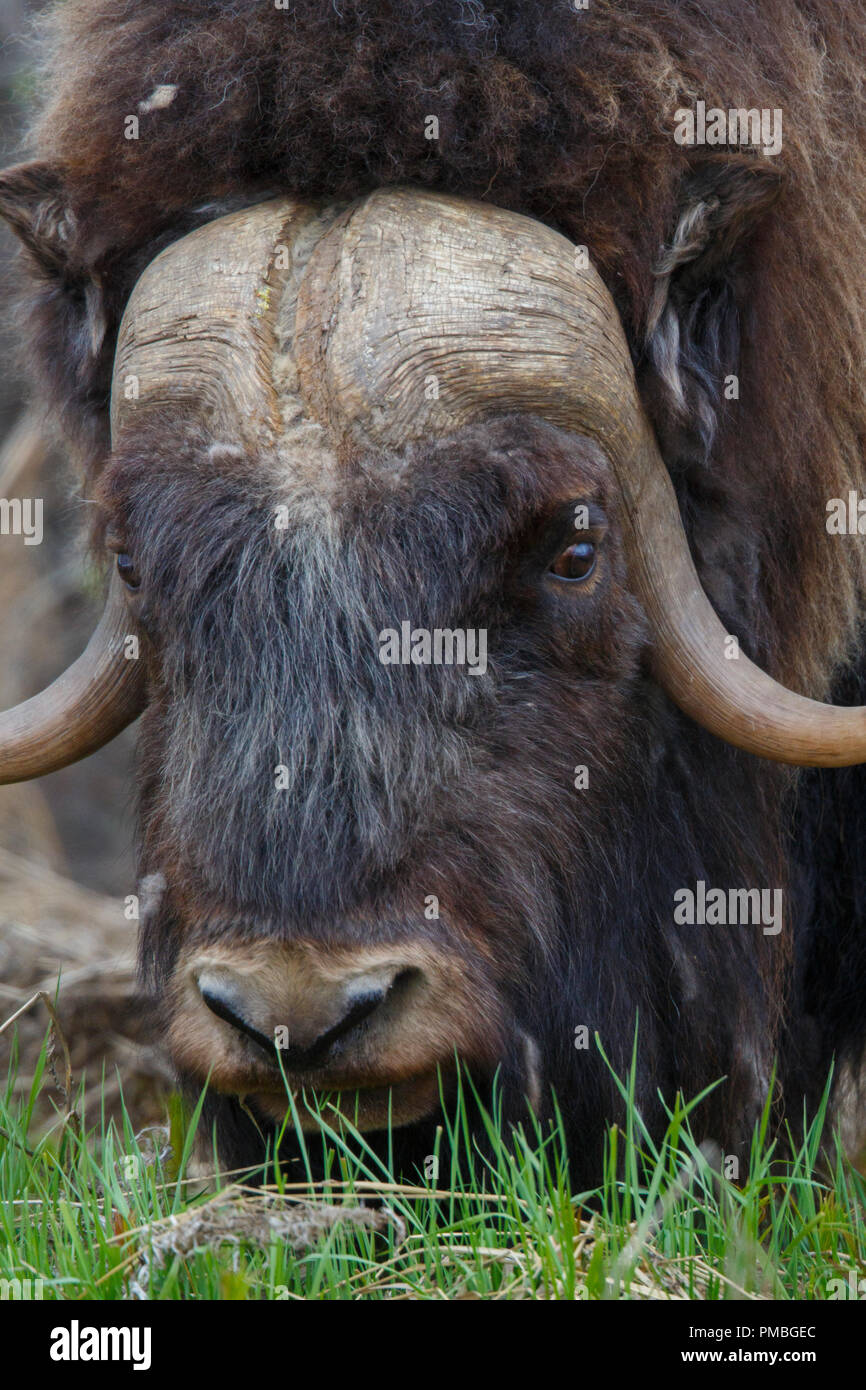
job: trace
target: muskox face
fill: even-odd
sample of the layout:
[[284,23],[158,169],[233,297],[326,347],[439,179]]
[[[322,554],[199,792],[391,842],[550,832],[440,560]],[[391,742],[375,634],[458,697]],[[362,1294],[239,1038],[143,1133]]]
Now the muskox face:
[[140,630],[150,698],[141,733],[141,868],[151,892],[142,935],[142,965],[158,998],[170,1049],[182,1072],[281,1118],[287,1101],[274,1045],[291,1086],[347,1094],[362,1126],[417,1119],[438,1100],[437,1068],[450,1072],[456,1052],[483,1076],[504,1062],[537,1093],[543,1067],[534,1017],[554,1005],[544,996],[544,958],[556,954],[558,933],[580,930],[573,905],[591,886],[601,804],[616,799],[616,781],[629,757],[629,716],[645,634],[639,606],[627,591],[612,472],[598,445],[536,419],[512,415],[397,452],[346,456],[330,479],[289,479],[239,450],[156,417],[121,439],[100,491],[107,539],[128,589],[130,620]]
[[[642,1001],[644,1111],[688,1082],[695,1093],[730,1067],[753,1098],[767,1059],[737,1042],[741,1019],[767,1013],[760,952],[707,936],[698,955],[670,918],[674,892],[690,879],[711,878],[717,828],[694,777],[681,777],[677,750],[691,741],[695,766],[704,747],[664,697],[715,736],[751,753],[796,764],[840,765],[866,758],[864,711],[816,704],[782,688],[737,652],[702,590],[612,297],[582,251],[545,225],[488,205],[399,187],[324,208],[279,198],[218,218],[162,250],[133,289],[116,342],[111,408],[113,447],[94,499],[115,564],[105,614],[84,656],[48,691],[0,717],[0,781],[32,778],[92,752],[145,708],[141,737],[142,967],[182,1074],[229,1096],[246,1096],[255,1116],[283,1116],[286,1089],[334,1094],[366,1128],[428,1116],[457,1055],[485,1079],[498,1067],[509,1095],[543,1108],[551,1084],[574,1101],[569,1130],[576,1144],[612,1114],[616,1088],[597,1056],[576,1075],[572,1033],[614,1025],[613,1066],[625,1068]],[[735,1007],[706,1014],[715,991]]]

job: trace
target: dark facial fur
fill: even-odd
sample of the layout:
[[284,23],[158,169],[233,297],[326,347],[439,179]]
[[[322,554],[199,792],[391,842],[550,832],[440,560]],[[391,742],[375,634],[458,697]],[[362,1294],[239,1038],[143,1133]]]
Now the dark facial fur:
[[[657,1085],[698,1089],[724,1070],[733,1073],[724,1098],[706,1117],[735,1147],[759,1105],[773,1044],[773,963],[759,928],[733,928],[736,939],[672,924],[673,891],[702,877],[715,884],[763,883],[768,853],[761,808],[739,756],[695,732],[690,739],[726,790],[709,806],[668,744],[677,720],[642,671],[646,632],[639,608],[626,589],[611,471],[595,447],[538,421],[510,417],[406,450],[402,457],[346,460],[335,510],[275,473],[273,464],[208,441],[192,423],[178,435],[158,418],[119,446],[98,492],[114,537],[134,557],[141,584],[131,604],[144,630],[151,699],[141,736],[142,871],[163,876],[168,888],[142,935],[142,967],[152,988],[164,991],[179,949],[190,940],[377,943],[405,938],[454,943],[488,962],[508,1020],[502,1053],[518,1107],[522,1048],[532,1039],[546,1107],[554,1085],[575,1138],[618,1112],[615,1092],[596,1053],[574,1048],[575,1028],[598,1030],[610,1056],[624,1066],[640,1012],[643,1103],[654,1112]],[[489,671],[479,678],[455,667],[388,667],[378,661],[378,633],[408,617],[414,626],[486,629]],[[600,559],[586,585],[564,586],[548,570],[572,539],[575,504],[587,503]],[[292,526],[281,536],[273,530],[274,508],[289,504]],[[440,899],[441,918],[427,922],[422,908],[429,893]],[[273,789],[276,765],[288,767],[288,791]],[[735,845],[718,833],[727,817],[739,827]],[[575,767],[588,768],[589,789],[574,788]],[[727,1008],[713,1009],[722,981]]]

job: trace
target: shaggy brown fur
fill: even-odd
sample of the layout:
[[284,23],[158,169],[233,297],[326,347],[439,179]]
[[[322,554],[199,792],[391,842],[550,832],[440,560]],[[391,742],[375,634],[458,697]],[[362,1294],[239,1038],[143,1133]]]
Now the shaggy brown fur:
[[[866,13],[862,0],[726,0],[722,3],[594,0],[585,12],[557,0],[447,0],[443,3],[300,0],[284,11],[265,0],[70,0],[56,12],[34,149],[63,175],[67,271],[108,333],[106,363],[122,295],[161,235],[203,203],[279,189],[309,197],[345,197],[393,181],[411,181],[485,198],[539,216],[587,245],[618,301],[636,355],[642,354],[660,248],[671,240],[684,210],[704,198],[708,181],[725,186],[724,168],[743,166],[743,154],[694,151],[673,144],[673,111],[696,101],[783,109],[785,146],[776,160],[747,156],[751,180],[782,177],[782,197],[756,233],[737,180],[729,185],[733,205],[703,258],[675,276],[670,289],[691,306],[702,300],[692,346],[721,417],[707,468],[701,445],[673,423],[661,393],[656,412],[672,469],[685,470],[691,484],[684,499],[712,593],[729,608],[740,595],[752,607],[753,631],[742,636],[792,684],[818,694],[855,633],[864,566],[856,548],[829,540],[822,525],[825,501],[862,481],[866,307],[861,278],[866,256],[866,107],[860,97]],[[711,301],[725,291],[744,346],[740,360],[741,400],[721,409]],[[104,409],[105,370],[95,383],[78,349],[79,379],[62,385]],[[50,318],[43,344],[58,371],[58,322]],[[170,104],[141,113],[156,88],[177,86]],[[140,139],[123,138],[127,115],[140,118]],[[439,117],[439,140],[425,140],[425,116]],[[112,302],[96,309],[92,275]]]

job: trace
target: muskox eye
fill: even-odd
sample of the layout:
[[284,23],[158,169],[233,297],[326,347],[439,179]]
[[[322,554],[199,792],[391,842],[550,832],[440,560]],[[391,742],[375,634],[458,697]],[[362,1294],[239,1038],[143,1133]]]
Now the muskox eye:
[[133,560],[128,554],[122,552],[117,554],[116,563],[118,573],[129,590],[136,591],[140,586],[140,579]]
[[572,545],[562,552],[551,567],[551,572],[560,578],[570,581],[579,581],[587,579],[594,572],[596,561],[596,547],[591,541],[582,541]]

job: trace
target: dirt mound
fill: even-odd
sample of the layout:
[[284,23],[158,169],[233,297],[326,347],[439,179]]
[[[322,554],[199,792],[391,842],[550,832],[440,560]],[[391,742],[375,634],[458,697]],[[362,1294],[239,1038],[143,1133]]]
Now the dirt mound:
[[[126,1104],[138,1126],[164,1117],[163,1099],[171,1086],[171,1076],[156,1046],[152,1022],[136,992],[134,975],[135,923],[124,919],[122,900],[94,893],[47,867],[0,848],[0,1025],[43,990],[56,1002],[56,1013],[69,1050],[74,1086],[84,1079],[88,1123],[97,1118],[103,1073],[106,1114],[119,1116],[121,1083]],[[20,1053],[16,1091],[27,1093],[51,1019],[44,1005],[37,1001],[0,1035],[0,1066],[6,1068],[16,1034]],[[56,1048],[54,1084],[44,1089],[37,1125],[53,1117],[52,1103],[63,1107],[64,1067],[61,1048]]]

